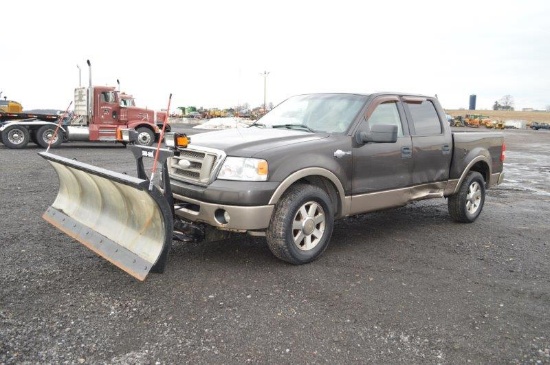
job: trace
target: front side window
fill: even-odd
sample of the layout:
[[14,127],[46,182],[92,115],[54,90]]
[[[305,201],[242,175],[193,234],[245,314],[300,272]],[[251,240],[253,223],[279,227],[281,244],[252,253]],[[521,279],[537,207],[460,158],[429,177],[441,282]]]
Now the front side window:
[[114,92],[110,91],[106,91],[101,93],[101,101],[109,103],[115,103],[116,101],[115,95]]
[[438,135],[442,133],[442,127],[435,107],[431,101],[425,100],[421,102],[407,102],[406,104],[410,112],[416,135],[422,136],[431,135]]
[[368,120],[369,127],[380,124],[391,125],[396,125],[398,128],[398,137],[403,137],[403,129],[396,102],[392,101],[393,102],[388,102],[378,105],[371,115]]

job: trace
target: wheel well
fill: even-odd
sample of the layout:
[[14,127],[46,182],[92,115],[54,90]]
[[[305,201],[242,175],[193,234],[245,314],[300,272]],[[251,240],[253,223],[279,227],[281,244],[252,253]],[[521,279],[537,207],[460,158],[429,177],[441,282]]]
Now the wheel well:
[[475,171],[480,173],[483,177],[486,183],[490,180],[490,176],[489,167],[485,162],[481,161],[479,161],[471,167],[470,171]]
[[342,208],[342,203],[339,198],[337,190],[333,183],[328,179],[322,176],[317,176],[313,175],[311,176],[307,176],[300,179],[293,183],[292,186],[299,183],[303,183],[316,186],[320,188],[326,192],[330,199],[332,203],[333,209],[335,216],[340,216]]
[[154,133],[155,133],[155,131],[153,127],[147,124],[139,124],[141,125],[137,125],[133,128],[136,130],[140,129],[141,128],[146,128],[150,130]]

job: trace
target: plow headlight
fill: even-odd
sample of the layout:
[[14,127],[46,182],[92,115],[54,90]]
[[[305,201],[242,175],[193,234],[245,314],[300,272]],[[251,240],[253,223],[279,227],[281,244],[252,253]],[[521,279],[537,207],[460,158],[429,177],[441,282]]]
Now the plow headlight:
[[137,131],[133,129],[118,129],[117,132],[117,139],[120,141],[131,143],[131,142],[135,142],[137,139]]
[[175,148],[175,147],[186,148],[190,142],[190,136],[189,138],[186,134],[176,133],[166,133],[165,136],[165,142],[166,146],[170,147]]
[[268,176],[268,165],[267,161],[261,159],[234,157],[227,157],[224,162],[217,177],[218,179],[227,180],[256,181],[266,181]]

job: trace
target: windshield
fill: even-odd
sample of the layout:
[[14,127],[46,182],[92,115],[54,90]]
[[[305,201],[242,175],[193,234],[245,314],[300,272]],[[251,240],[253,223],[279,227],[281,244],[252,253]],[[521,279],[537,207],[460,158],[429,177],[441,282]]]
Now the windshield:
[[346,132],[349,127],[357,115],[367,99],[367,95],[345,94],[311,94],[309,95],[301,95],[292,97],[284,101],[257,121],[254,125],[273,128],[281,128],[298,129],[316,132],[341,133]]

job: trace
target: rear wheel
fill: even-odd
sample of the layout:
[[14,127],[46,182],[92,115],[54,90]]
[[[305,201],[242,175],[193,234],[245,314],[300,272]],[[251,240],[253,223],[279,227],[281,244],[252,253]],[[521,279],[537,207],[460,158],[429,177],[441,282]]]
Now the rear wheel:
[[293,264],[303,264],[313,261],[321,255],[328,246],[332,234],[334,223],[334,214],[330,199],[326,192],[315,186],[302,184],[298,184],[289,189],[277,204],[266,235],[268,245],[273,254],[280,259]]
[[2,133],[2,141],[5,146],[12,149],[19,149],[25,147],[29,143],[30,139],[30,135],[27,127],[14,125],[5,129]]
[[[37,130],[36,135],[36,143],[40,146],[44,148],[48,148],[49,144],[53,148],[57,147],[61,144],[63,140],[62,132],[60,129],[55,135],[56,127],[51,125],[44,125]],[[52,140],[51,145],[50,144],[50,140]]]
[[153,132],[149,128],[143,127],[141,127],[137,129],[137,138],[135,142],[136,145],[147,146],[152,146],[155,140],[155,136]]
[[448,210],[451,217],[454,221],[465,223],[471,223],[475,221],[480,214],[484,205],[485,195],[485,182],[482,175],[478,172],[470,171],[466,177],[457,193],[448,197]]

